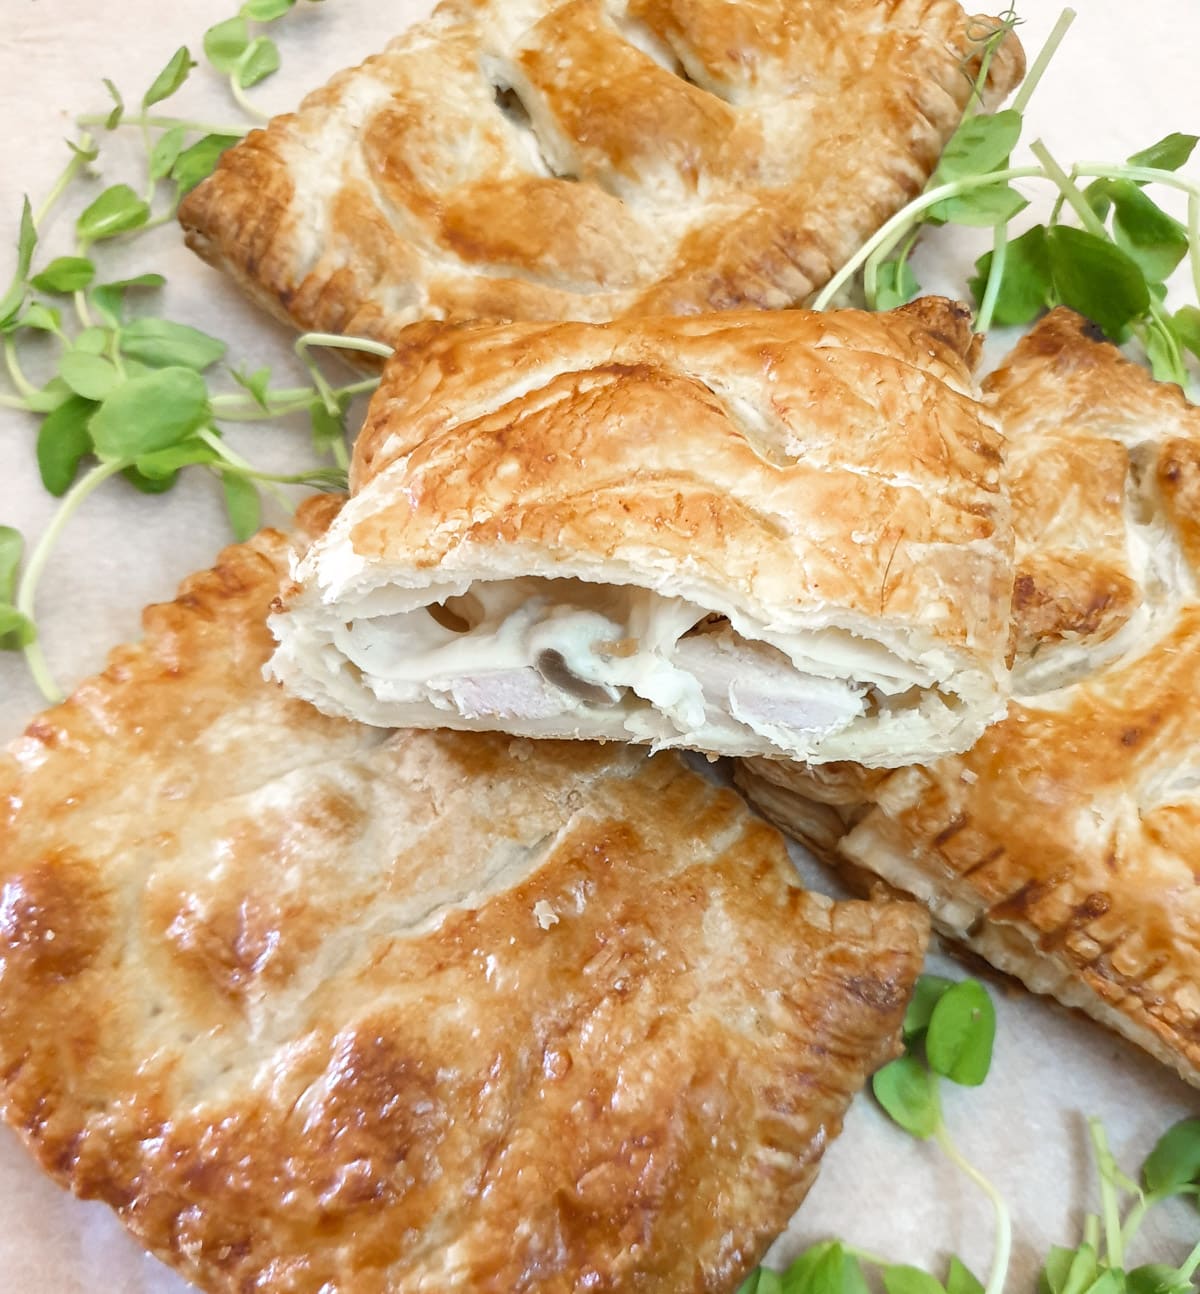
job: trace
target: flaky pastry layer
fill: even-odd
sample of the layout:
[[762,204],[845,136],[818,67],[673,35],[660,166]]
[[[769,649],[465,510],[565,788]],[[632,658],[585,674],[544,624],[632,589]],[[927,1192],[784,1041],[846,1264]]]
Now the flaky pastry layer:
[[330,711],[377,724],[501,729],[529,736],[618,739],[736,754],[896,764],[966,747],[1003,711],[1011,573],[1007,505],[999,484],[1000,439],[976,401],[971,369],[975,343],[962,308],[929,298],[894,313],[733,312],[687,319],[630,320],[603,326],[526,324],[416,330],[389,365],[355,449],[352,500],[326,537],[307,554],[273,627],[281,642],[271,668],[295,693]]
[[1174,385],[1156,383],[1075,315],[1058,309],[1037,326],[986,385],[1010,448],[1017,569],[1013,635],[1016,698],[1005,721],[989,729],[968,754],[886,774],[849,764],[817,771],[754,760],[738,776],[745,790],[768,815],[833,860],[851,864],[926,902],[938,926],[1035,989],[1088,1012],[1200,1086],[1200,639],[1200,413]]

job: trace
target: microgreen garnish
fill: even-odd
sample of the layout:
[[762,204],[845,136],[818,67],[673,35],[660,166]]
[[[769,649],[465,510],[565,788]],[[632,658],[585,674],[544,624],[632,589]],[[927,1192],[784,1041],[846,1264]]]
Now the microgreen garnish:
[[[921,1140],[933,1139],[958,1167],[988,1194],[996,1213],[996,1245],[986,1288],[959,1257],[951,1255],[944,1280],[908,1264],[899,1264],[833,1239],[808,1247],[782,1272],[759,1267],[743,1282],[736,1294],[865,1294],[871,1288],[863,1268],[876,1271],[886,1294],[1000,1294],[1007,1275],[1012,1242],[1008,1209],[993,1185],[965,1159],[950,1138],[942,1114],[940,1080],[945,1077],[960,1085],[979,1086],[989,1070],[995,1033],[995,1010],[983,985],[970,979],[959,982],[927,974],[919,979],[902,1027],[906,1053],[874,1074],[872,1086],[880,1105],[899,1126]],[[1200,1199],[1200,1118],[1182,1120],[1162,1135],[1143,1165],[1140,1185],[1123,1173],[1114,1158],[1099,1120],[1089,1120],[1089,1132],[1099,1180],[1100,1212],[1086,1217],[1081,1242],[1076,1248],[1055,1247],[1047,1254],[1039,1280],[1039,1294],[1194,1294],[1193,1278],[1200,1267],[1200,1244],[1177,1266],[1159,1262],[1128,1268],[1126,1262],[1150,1207],[1177,1195]]]
[[[945,224],[992,227],[992,248],[978,259],[969,287],[977,306],[976,327],[985,332],[994,324],[1027,324],[1046,308],[1064,303],[1090,318],[1115,342],[1138,341],[1156,376],[1188,388],[1192,381],[1186,352],[1200,358],[1200,310],[1187,304],[1172,313],[1163,303],[1166,279],[1189,257],[1194,291],[1200,306],[1200,184],[1175,173],[1189,161],[1198,137],[1176,131],[1118,164],[1084,161],[1064,169],[1039,140],[1029,146],[1037,165],[1013,166],[1010,159],[1020,140],[1026,106],[1075,15],[1066,9],[1010,106],[989,116],[977,112],[977,92],[923,194],[890,219],[830,281],[813,303],[818,310],[830,305],[861,269],[866,303],[873,309],[891,308],[915,297],[921,288],[908,259],[923,228]],[[1048,181],[1058,193],[1050,219],[1016,233],[1011,226],[1028,204],[1013,181]],[[1145,190],[1152,185],[1186,194],[1189,218],[1186,225],[1163,210]],[[986,55],[975,88],[981,90],[989,55],[1016,20],[1010,13],[986,39]]]
[[[13,278],[0,301],[0,354],[8,380],[0,404],[37,416],[36,462],[45,488],[62,501],[51,523],[23,562],[24,540],[16,530],[0,526],[0,648],[23,649],[36,682],[49,700],[59,696],[37,640],[34,609],[37,587],[50,550],[75,511],[92,492],[117,475],[144,494],[166,494],[186,468],[199,468],[217,477],[234,536],[244,540],[262,523],[262,489],[285,509],[291,504],[281,486],[344,488],[347,463],[344,416],[351,399],[376,385],[372,378],[334,388],[309,354],[309,346],[330,344],[386,356],[388,347],[341,338],[302,338],[296,351],[310,380],[302,385],[275,386],[269,368],[227,368],[227,344],[188,324],[145,311],[149,295],[166,284],[162,275],[152,271],[113,281],[104,274],[104,247],[110,240],[138,236],[173,219],[180,199],[213,170],[222,152],[246,133],[242,125],[219,125],[151,112],[181,91],[197,63],[186,46],[178,48],[142,94],[135,112],[114,82],[104,81],[112,106],[106,113],[83,117],[69,160],[40,208],[24,202]],[[58,203],[71,196],[100,150],[85,126],[137,130],[145,147],[142,183],[117,182],[78,201],[73,250],[36,265],[40,226]],[[252,25],[273,22],[294,7],[295,0],[248,0],[237,17],[209,32],[204,41],[208,60],[230,76],[235,98],[253,112],[241,93],[279,67],[278,48]],[[221,433],[222,424],[266,420],[304,411],[310,415],[315,463],[292,474],[264,472],[230,449]],[[35,334],[50,340],[52,370],[35,380],[25,369],[24,342]],[[45,339],[35,361],[45,362]]]

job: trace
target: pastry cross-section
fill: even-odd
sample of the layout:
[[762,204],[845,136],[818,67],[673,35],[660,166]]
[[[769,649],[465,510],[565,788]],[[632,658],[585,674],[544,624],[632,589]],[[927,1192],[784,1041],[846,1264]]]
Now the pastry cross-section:
[[273,625],[281,643],[271,668],[290,688],[327,710],[381,725],[500,729],[528,736],[614,739],[716,752],[896,765],[966,748],[1003,709],[1012,567],[998,434],[977,401],[970,369],[975,343],[963,308],[933,297],[892,313],[731,312],[681,319],[414,329],[387,369],[355,449],[352,501],[304,561]]
[[[626,315],[801,304],[890,215],[922,189],[968,102],[994,20],[970,17],[952,0],[696,0],[448,0],[428,19],[226,153],[217,170],[186,199],[179,213],[191,245],[273,311],[301,328],[363,335],[393,343],[402,327],[420,319],[610,319]],[[984,103],[1002,100],[1024,72],[1020,46],[1010,33],[989,60]]]
[[105,1201],[147,1248],[211,1294],[452,1291],[732,1291],[802,1199],[853,1092],[891,1054],[925,941],[926,915],[909,903],[834,903],[799,889],[780,838],[730,791],[716,788],[669,755],[652,758],[626,746],[538,743],[487,734],[391,732],[328,718],[261,677],[271,646],[265,615],[287,568],[289,541],[266,531],[185,583],[176,602],[149,610],[144,643],[115,652],[107,670],[33,723],[0,761],[0,1086],[5,1117],[48,1173],[83,1196]]
[[753,760],[740,774],[743,786],[769,815],[831,859],[924,900],[941,928],[1036,990],[1089,1012],[1200,1086],[1200,488],[1200,409],[1110,346],[1081,318],[1059,309],[1037,326],[986,385],[1007,440],[1017,543],[1012,640],[1015,700],[1008,715],[964,755],[885,774],[848,763],[817,770]]

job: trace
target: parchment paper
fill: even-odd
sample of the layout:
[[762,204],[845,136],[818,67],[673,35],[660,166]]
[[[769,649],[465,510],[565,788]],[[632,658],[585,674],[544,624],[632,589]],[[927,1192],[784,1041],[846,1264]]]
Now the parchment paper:
[[[1083,1118],[1102,1116],[1118,1155],[1133,1167],[1169,1122],[1200,1109],[1198,1095],[1102,1029],[1028,995],[1002,992],[996,1064],[982,1091],[948,1093],[947,1116],[965,1151],[990,1174],[1014,1207],[1016,1236],[1010,1291],[1032,1289],[1036,1262],[1051,1242],[1076,1243],[1081,1212],[1097,1204]],[[204,28],[236,11],[234,0],[0,0],[0,278],[9,273],[22,192],[43,196],[68,156],[62,142],[76,113],[106,110],[101,76],[113,78],[133,103],[181,42],[198,51]],[[101,666],[111,645],[137,635],[141,607],[171,596],[181,576],[207,565],[228,537],[216,483],[196,473],[168,496],[147,499],[117,480],[93,497],[67,530],[46,572],[38,613],[50,666],[67,687]],[[1118,160],[1173,129],[1200,130],[1200,4],[1195,0],[1079,0],[1080,17],[1031,104],[1029,139],[1040,133],[1061,160]],[[990,1254],[990,1216],[985,1200],[936,1153],[892,1129],[866,1099],[859,1099],[805,1207],[775,1253],[781,1259],[810,1240],[833,1234],[898,1260],[937,1264],[953,1249],[983,1274]],[[129,1240],[105,1207],[73,1201],[37,1172],[11,1133],[0,1129],[0,1293],[45,1294],[109,1291],[164,1294],[186,1288]],[[321,5],[303,2],[277,29],[284,56],[283,71],[253,93],[268,110],[284,110],[340,66],[360,60],[428,8],[421,0],[333,0]],[[171,280],[160,312],[220,334],[237,360],[288,368],[289,337],[184,249],[172,224],[115,255],[113,272],[160,270]],[[39,485],[34,459],[34,424],[22,415],[0,410],[0,520],[35,538],[49,520],[54,503]],[[0,657],[0,737],[9,738],[42,705],[19,656]],[[925,285],[952,289],[981,248],[969,238],[943,232],[917,259]],[[1134,1260],[1181,1255],[1200,1235],[1200,1214],[1181,1206],[1159,1212]],[[198,68],[184,92],[163,109],[219,122],[237,121],[219,78]],[[300,423],[286,430],[249,429],[231,442],[258,461],[287,469],[307,429]],[[1051,0],[1024,0],[1022,39],[1035,52],[1059,12]],[[73,210],[49,223],[44,235],[53,251],[65,251]],[[129,177],[120,164],[104,161],[104,183]]]

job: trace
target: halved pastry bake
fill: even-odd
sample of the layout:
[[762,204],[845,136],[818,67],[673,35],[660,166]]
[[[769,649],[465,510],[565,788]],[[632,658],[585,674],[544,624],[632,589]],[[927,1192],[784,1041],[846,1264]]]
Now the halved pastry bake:
[[[0,1092],[5,1116],[47,1171],[82,1195],[107,1201],[141,1242],[205,1291],[381,1294],[732,1290],[802,1199],[853,1092],[894,1049],[905,1001],[918,971],[928,922],[915,904],[832,902],[799,889],[780,838],[731,792],[710,786],[671,755],[651,758],[626,746],[532,743],[486,734],[390,732],[325,717],[261,677],[271,643],[264,618],[288,563],[285,537],[266,531],[185,584],[177,601],[147,612],[145,642],[116,652],[106,672],[34,722],[0,762]],[[306,522],[328,520],[328,500]]]
[[611,738],[739,755],[752,753],[892,765],[967,747],[1003,709],[1011,574],[1007,506],[999,487],[999,438],[975,400],[971,369],[974,340],[963,308],[932,298],[892,313],[735,312],[683,319],[415,330],[387,369],[355,449],[352,502],[303,561],[274,628],[281,644],[271,668],[292,690],[324,709],[378,725],[502,729],[530,736]]
[[738,771],[744,789],[767,814],[825,856],[926,902],[940,928],[1033,988],[1094,1015],[1200,1086],[1200,462],[1200,409],[1187,403],[1176,385],[1158,384],[1070,312],[1058,309],[1041,322],[986,385],[1009,443],[1017,565],[1013,626],[1015,703],[968,754],[885,774],[852,764],[813,769],[755,760]]
[[[189,195],[179,212],[191,247],[226,270],[269,309],[301,328],[358,334],[394,343],[401,327],[421,319],[610,319],[629,313],[687,313],[740,306],[777,308],[802,303],[885,219],[922,189],[967,104],[993,20],[969,18],[954,0],[840,0],[836,4],[757,0],[446,0],[433,16],[227,153],[215,174]],[[1010,34],[990,60],[984,103],[1002,100],[1023,75],[1023,52]]]

